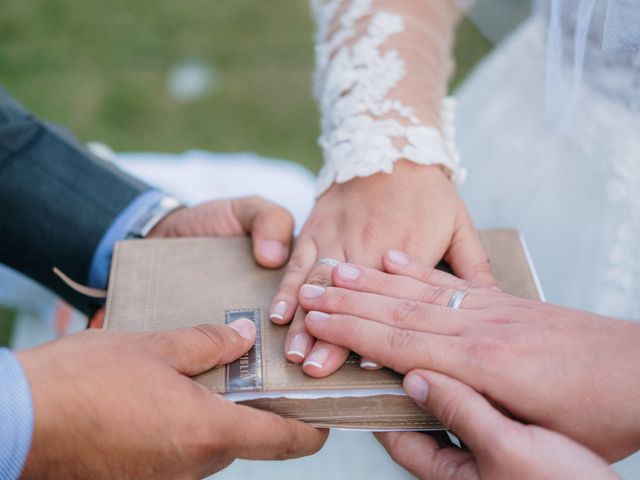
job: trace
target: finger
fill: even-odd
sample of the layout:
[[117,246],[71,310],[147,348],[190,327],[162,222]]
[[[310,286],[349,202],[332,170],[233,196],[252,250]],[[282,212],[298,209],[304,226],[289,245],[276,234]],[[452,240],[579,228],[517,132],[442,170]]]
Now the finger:
[[285,341],[285,357],[290,361],[296,363],[302,363],[311,350],[315,343],[315,340],[306,330],[304,319],[307,313],[299,307],[297,310],[291,323]]
[[360,367],[365,370],[378,370],[384,368],[383,366],[374,361],[370,359],[365,358],[361,358],[359,361]]
[[415,368],[427,368],[454,373],[470,370],[463,343],[459,338],[397,328],[389,325],[353,316],[338,314],[331,315],[320,312],[309,312],[305,320],[307,331],[317,339],[355,351],[363,357],[402,373]]
[[[311,349],[305,357],[303,364],[303,370],[309,375],[315,377],[325,377],[339,369],[347,359],[350,353],[349,349],[329,343],[320,341],[315,341]],[[300,290],[300,298],[312,298],[318,295],[322,295],[326,291],[326,287],[319,285],[304,284]],[[304,314],[297,319],[301,321],[300,326],[296,326],[296,335],[298,330],[307,329],[304,325]],[[328,274],[330,279],[330,267],[324,265],[325,274]],[[324,279],[318,275],[314,277],[310,277],[316,281]]]
[[485,398],[470,387],[459,381],[440,373],[426,370],[416,370],[408,373],[403,380],[403,387],[407,393],[411,397],[420,405],[434,414],[444,426],[451,430],[477,454],[490,451],[492,444],[499,441],[504,434],[510,430],[515,423],[504,416],[489,403]]
[[245,232],[250,233],[252,237],[254,257],[259,264],[268,268],[277,268],[283,266],[289,255],[294,225],[293,217],[288,210],[263,198],[255,196],[236,199],[232,200],[232,208],[236,217],[242,226]]
[[394,461],[420,479],[471,479],[478,478],[477,468],[471,452],[453,448],[440,448],[435,439],[425,434],[416,432],[391,432],[374,434]]
[[[303,364],[303,370],[309,375],[315,377],[325,377],[339,369],[349,356],[349,350],[329,343],[316,341],[305,358]],[[331,272],[335,263],[329,264],[318,262],[311,270],[306,280],[306,288],[302,287],[311,297],[319,292],[324,290],[325,286],[331,284]],[[344,260],[344,254],[340,249],[324,247],[318,253],[319,260],[328,259],[334,262],[339,262]],[[302,328],[304,321],[304,315],[299,318]]]
[[350,349],[331,343],[317,340],[303,363],[303,369],[305,373],[313,377],[325,377],[338,370],[346,361],[350,353]]
[[494,276],[486,253],[476,230],[473,225],[468,213],[465,211],[462,216],[457,227],[448,250],[444,258],[446,262],[450,265],[454,273],[461,278],[470,282],[474,285],[488,287],[496,286],[496,281]]
[[181,373],[191,376],[204,372],[218,365],[226,364],[238,358],[248,351],[254,344],[256,336],[255,324],[250,320],[242,318],[237,320],[226,326],[202,325],[195,327],[141,334],[149,338],[149,348],[155,353],[160,355]]
[[[456,311],[446,308],[410,300],[401,300],[377,294],[353,291],[344,288],[303,285],[300,291],[299,301],[304,310],[344,314],[360,317],[405,329],[417,330],[449,335],[458,335],[469,322],[470,311]],[[452,294],[447,290],[440,296],[445,303]],[[464,302],[468,301],[465,296]]]
[[286,324],[291,321],[297,308],[297,303],[298,291],[306,279],[313,266],[316,261],[317,253],[316,245],[312,241],[301,238],[296,245],[283,277],[270,307],[269,314],[271,321],[277,324]]
[[[393,275],[376,270],[349,264],[341,264],[332,271],[332,283],[337,286],[384,296],[385,298],[392,297],[397,300],[407,300],[424,304],[447,306],[456,289],[441,285],[434,285],[401,275]],[[487,303],[484,296],[475,295],[472,289],[468,289],[464,304],[464,309],[475,309],[487,307]],[[368,317],[359,313],[343,311],[343,312]],[[316,305],[310,309],[321,310]]]
[[323,445],[328,435],[328,431],[314,428],[301,422],[290,419],[286,419],[275,414],[232,403],[217,396],[212,396],[212,407],[210,411],[215,438],[219,442],[220,437],[224,439],[224,448],[234,458],[253,460],[283,460],[310,455],[318,451]]
[[473,286],[465,280],[459,278],[430,266],[418,259],[398,250],[388,250],[383,257],[383,265],[386,272],[393,274],[406,276],[422,282],[430,284],[434,286],[443,286],[458,290],[468,290]]

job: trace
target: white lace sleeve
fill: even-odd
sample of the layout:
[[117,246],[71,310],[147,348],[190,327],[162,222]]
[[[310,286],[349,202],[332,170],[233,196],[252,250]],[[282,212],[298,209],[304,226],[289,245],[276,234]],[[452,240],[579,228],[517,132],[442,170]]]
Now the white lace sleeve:
[[423,165],[436,164],[444,166],[455,182],[462,182],[465,173],[459,164],[459,156],[454,143],[454,99],[445,98],[447,81],[451,67],[450,51],[456,22],[461,10],[454,0],[311,0],[317,27],[315,92],[322,114],[322,132],[319,141],[324,153],[325,163],[319,178],[319,195],[336,182],[340,183],[381,172],[392,173],[395,162],[402,158]]

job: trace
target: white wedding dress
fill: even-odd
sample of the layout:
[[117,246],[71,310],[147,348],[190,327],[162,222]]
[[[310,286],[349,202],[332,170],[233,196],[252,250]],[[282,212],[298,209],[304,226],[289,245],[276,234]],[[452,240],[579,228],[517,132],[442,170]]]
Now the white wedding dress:
[[581,89],[568,131],[564,132],[555,124],[545,121],[545,49],[546,23],[543,17],[533,16],[512,33],[467,80],[458,92],[458,143],[469,178],[461,191],[478,227],[516,227],[524,233],[540,275],[548,301],[624,318],[640,320],[640,53],[603,54],[599,49],[587,56]]

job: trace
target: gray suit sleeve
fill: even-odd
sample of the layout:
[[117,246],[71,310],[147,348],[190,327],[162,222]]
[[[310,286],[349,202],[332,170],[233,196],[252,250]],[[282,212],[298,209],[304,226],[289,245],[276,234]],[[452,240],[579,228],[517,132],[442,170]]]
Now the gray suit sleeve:
[[48,124],[35,118],[4,90],[0,87],[0,261],[51,289],[81,311],[91,313],[97,306],[86,298],[71,290],[51,272],[55,265],[73,279],[86,284],[92,258],[100,239],[118,215],[139,195],[149,189],[147,185],[129,176],[113,165],[96,157],[62,128]]

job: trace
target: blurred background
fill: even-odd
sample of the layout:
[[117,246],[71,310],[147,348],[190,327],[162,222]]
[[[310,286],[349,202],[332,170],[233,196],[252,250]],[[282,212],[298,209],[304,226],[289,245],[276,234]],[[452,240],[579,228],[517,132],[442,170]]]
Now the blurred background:
[[[307,0],[135,0],[19,0],[0,0],[0,83],[40,117],[65,125],[83,141],[101,141],[117,151],[181,152],[193,148],[216,151],[252,151],[265,156],[295,161],[317,172],[322,160],[317,144],[318,115],[312,95],[313,47],[313,26]],[[460,83],[477,62],[491,50],[491,42],[467,19],[460,24],[455,51],[457,67],[452,90]],[[483,3],[489,5],[488,16],[511,9],[507,17],[512,28],[527,12],[528,1],[493,0]],[[15,311],[0,306],[0,345],[10,343]]]

